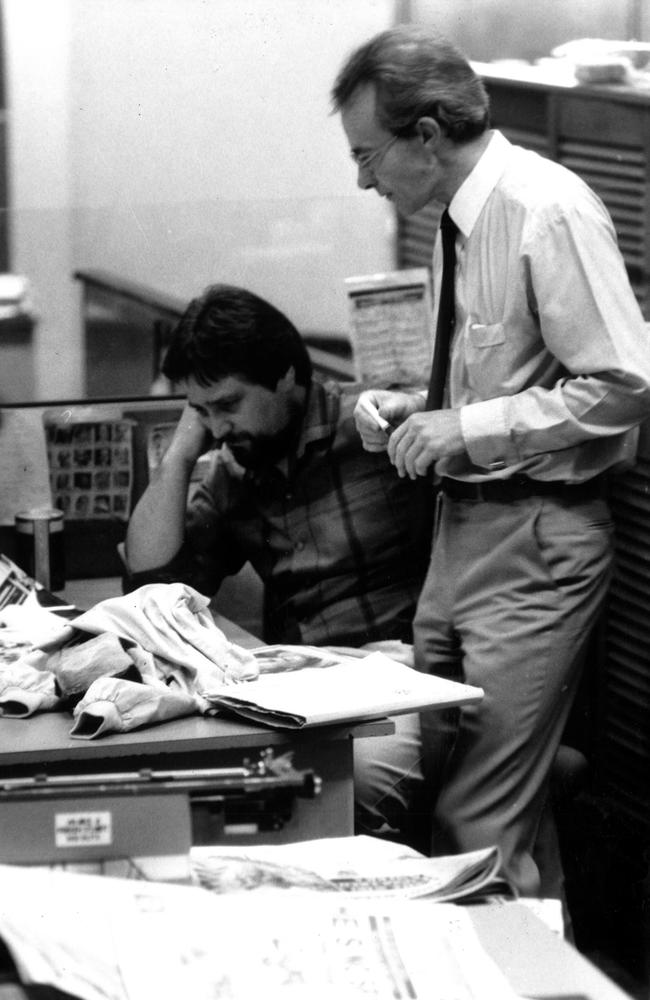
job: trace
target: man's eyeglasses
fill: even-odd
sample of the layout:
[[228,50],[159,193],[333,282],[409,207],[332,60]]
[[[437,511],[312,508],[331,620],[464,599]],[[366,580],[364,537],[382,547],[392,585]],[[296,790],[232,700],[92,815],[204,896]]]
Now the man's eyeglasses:
[[373,151],[363,152],[358,153],[352,152],[351,155],[353,161],[359,169],[374,169],[392,146],[400,137],[395,134],[385,143],[377,149]]

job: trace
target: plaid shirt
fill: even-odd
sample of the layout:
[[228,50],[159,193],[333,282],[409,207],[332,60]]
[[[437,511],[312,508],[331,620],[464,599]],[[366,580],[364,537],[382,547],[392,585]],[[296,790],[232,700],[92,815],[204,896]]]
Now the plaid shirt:
[[422,580],[422,553],[418,554],[416,506],[422,497],[421,485],[399,478],[385,455],[364,452],[352,415],[360,386],[313,382],[296,452],[260,476],[248,473],[242,478],[235,477],[220,460],[218,451],[207,475],[193,495],[188,508],[185,544],[171,564],[153,575],[158,579],[181,579],[207,595],[215,594],[221,581],[250,561],[265,585],[265,641],[357,645],[386,638],[411,639],[410,625]]

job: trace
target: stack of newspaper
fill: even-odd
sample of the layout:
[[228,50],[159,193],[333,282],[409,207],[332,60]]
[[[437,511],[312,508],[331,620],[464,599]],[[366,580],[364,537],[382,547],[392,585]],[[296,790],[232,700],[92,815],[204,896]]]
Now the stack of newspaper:
[[193,847],[190,852],[190,866],[195,883],[217,893],[254,891],[274,889],[338,893],[357,899],[424,899],[440,902],[473,902],[491,897],[514,898],[517,894],[501,872],[501,855],[497,846],[451,856],[428,857],[409,847],[372,837],[362,835],[353,837],[327,838],[282,845],[229,846],[223,845]]
[[309,894],[299,897],[284,893],[214,895],[199,888],[0,866],[0,934],[14,959],[21,980],[27,984],[47,984],[83,1000],[215,1000],[250,1000],[258,995],[270,1000],[449,1000],[516,1000],[511,986],[480,943],[467,911],[452,905],[390,900],[358,900],[338,895]]

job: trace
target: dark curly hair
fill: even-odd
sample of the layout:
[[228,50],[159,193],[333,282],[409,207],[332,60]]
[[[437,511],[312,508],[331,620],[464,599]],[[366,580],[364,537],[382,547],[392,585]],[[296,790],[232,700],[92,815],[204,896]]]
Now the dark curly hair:
[[293,366],[297,384],[307,385],[311,379],[312,367],[307,349],[299,333],[285,315],[265,300],[244,289],[224,284],[216,284],[206,289],[202,295],[192,300],[175,329],[162,366],[162,373],[174,383],[193,377],[199,384],[205,385],[218,381],[229,375],[239,375],[249,382],[274,390],[279,380]]

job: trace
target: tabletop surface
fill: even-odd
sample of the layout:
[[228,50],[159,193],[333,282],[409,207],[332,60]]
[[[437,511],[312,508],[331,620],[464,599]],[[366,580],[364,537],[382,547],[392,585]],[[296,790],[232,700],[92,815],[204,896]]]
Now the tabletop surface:
[[[387,719],[311,727],[300,730],[270,728],[235,718],[190,716],[165,722],[122,734],[114,733],[90,741],[69,737],[73,722],[71,714],[62,712],[48,712],[26,719],[0,718],[0,770],[18,765],[37,766],[57,762],[89,762],[129,756],[194,753],[246,748],[254,749],[262,747],[346,739],[352,736],[379,736],[394,732],[394,724]],[[259,639],[222,615],[213,612],[215,623],[230,640],[247,649],[261,644]]]
[[27,719],[0,719],[0,768],[19,765],[42,765],[46,762],[98,761],[128,756],[206,752],[240,748],[249,748],[346,739],[350,737],[385,735],[394,731],[393,723],[386,719],[359,723],[313,727],[299,731],[273,729],[233,719],[193,716],[175,720],[123,734],[111,734],[89,741],[70,738],[72,718],[68,713],[42,713]]
[[483,947],[496,962],[516,992],[523,997],[547,998],[551,1000],[630,1000],[629,996],[561,937],[552,931],[523,903],[500,903],[469,905],[468,910]]

